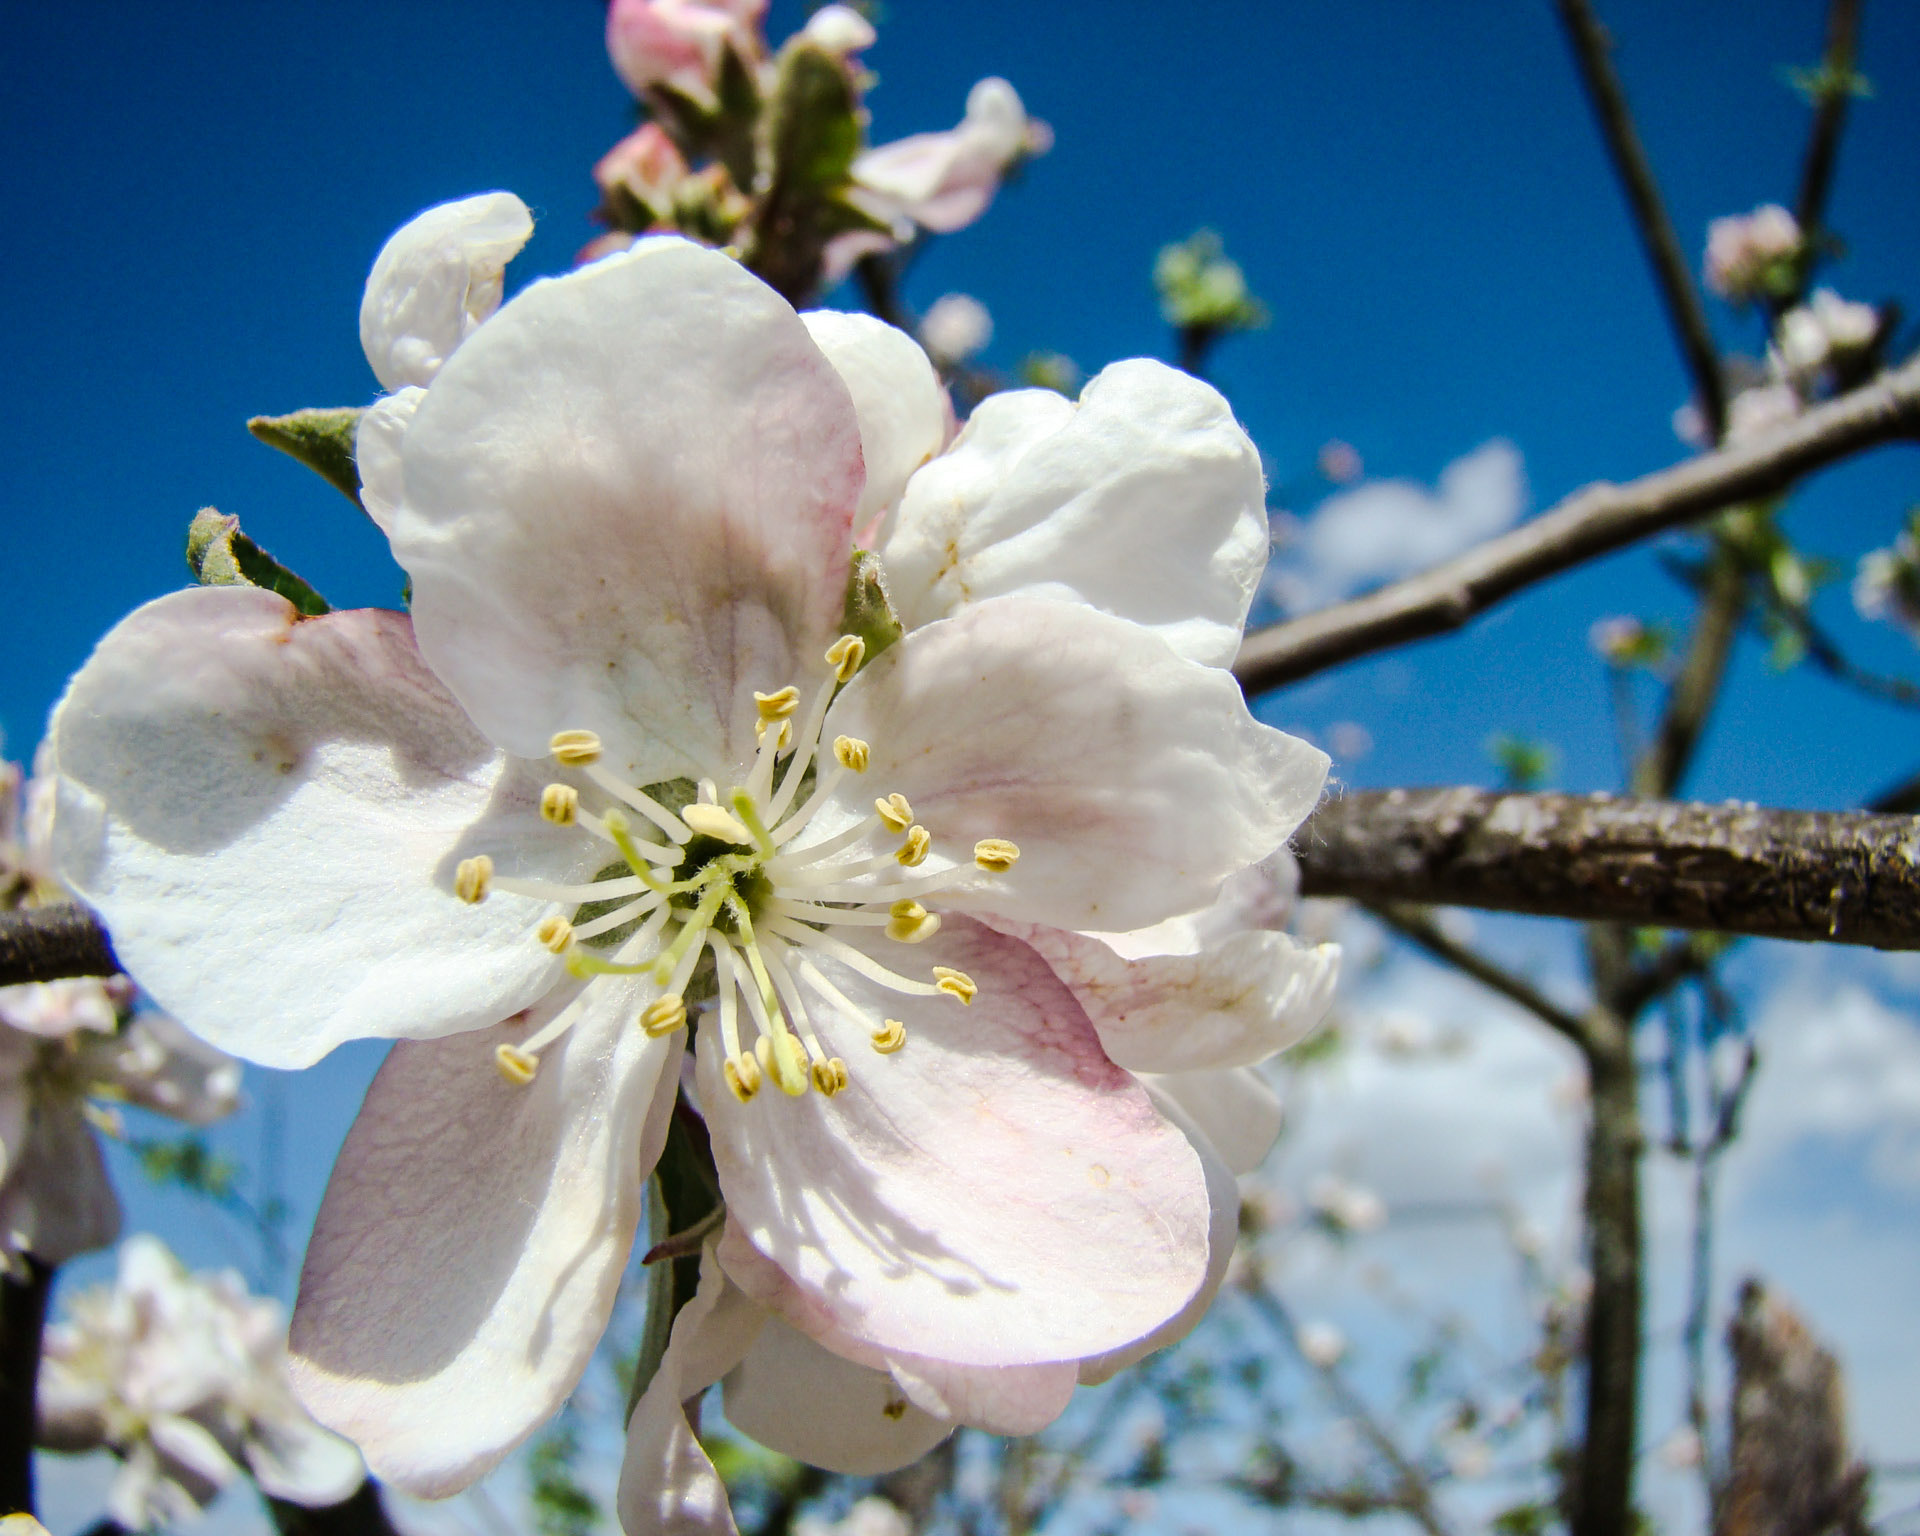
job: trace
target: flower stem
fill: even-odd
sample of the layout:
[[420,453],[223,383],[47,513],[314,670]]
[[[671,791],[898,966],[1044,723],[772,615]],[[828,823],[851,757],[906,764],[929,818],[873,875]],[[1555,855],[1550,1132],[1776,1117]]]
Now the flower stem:
[[33,1469],[37,1381],[43,1327],[55,1268],[24,1254],[17,1260],[21,1273],[0,1276],[0,1512],[34,1512]]

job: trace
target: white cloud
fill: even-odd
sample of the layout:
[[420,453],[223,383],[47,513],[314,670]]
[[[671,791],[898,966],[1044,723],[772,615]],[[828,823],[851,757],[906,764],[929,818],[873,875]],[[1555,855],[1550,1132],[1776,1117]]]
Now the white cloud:
[[1302,523],[1281,552],[1268,579],[1270,595],[1287,611],[1306,612],[1366,588],[1429,568],[1514,525],[1527,509],[1528,491],[1521,453],[1511,442],[1496,438],[1446,466],[1434,491],[1410,480],[1376,480],[1330,497]]

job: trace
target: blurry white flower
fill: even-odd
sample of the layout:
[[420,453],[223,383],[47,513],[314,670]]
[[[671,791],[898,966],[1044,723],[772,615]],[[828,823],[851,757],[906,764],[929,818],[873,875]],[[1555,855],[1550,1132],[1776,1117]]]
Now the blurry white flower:
[[919,334],[922,344],[936,363],[945,366],[965,360],[982,350],[990,341],[993,329],[991,315],[980,301],[965,293],[950,293],[936,300],[922,318]]
[[863,50],[876,42],[877,34],[869,19],[850,6],[838,3],[823,5],[811,15],[803,30],[803,36],[825,51],[844,57]]
[[1302,1326],[1298,1333],[1298,1345],[1303,1356],[1313,1365],[1327,1370],[1337,1364],[1345,1355],[1348,1345],[1346,1337],[1338,1327],[1326,1321],[1312,1321]]
[[1748,442],[1767,435],[1796,418],[1802,409],[1802,399],[1790,383],[1777,382],[1746,389],[1733,396],[1728,406],[1725,439],[1730,445]]
[[285,1317],[276,1302],[251,1296],[236,1272],[190,1275],[157,1238],[141,1234],[122,1244],[117,1279],[73,1294],[63,1319],[47,1329],[38,1390],[39,1442],[49,1449],[72,1452],[108,1448],[124,1463],[108,1494],[108,1511],[119,1524],[137,1531],[189,1518],[244,1471],[271,1497],[311,1506],[339,1504],[360,1485],[365,1473],[355,1448],[314,1424],[293,1399],[285,1368]]
[[1677,1470],[1684,1470],[1699,1466],[1703,1459],[1704,1451],[1700,1435],[1691,1426],[1678,1429],[1663,1442],[1657,1452],[1658,1458],[1665,1466]]
[[1322,477],[1332,483],[1341,485],[1352,484],[1364,475],[1364,464],[1358,451],[1347,442],[1336,439],[1323,444],[1317,458],[1317,467]]
[[1387,1209],[1382,1199],[1373,1191],[1331,1175],[1323,1175],[1308,1190],[1308,1201],[1315,1214],[1338,1231],[1357,1234],[1372,1232],[1383,1226],[1387,1218]]
[[1774,359],[1777,372],[1792,380],[1812,381],[1831,364],[1856,356],[1869,349],[1880,329],[1880,313],[1871,305],[1842,299],[1829,288],[1816,291],[1807,303],[1791,310],[1778,322]]
[[1631,660],[1646,635],[1646,626],[1637,618],[1625,614],[1597,619],[1589,628],[1589,645],[1596,655],[1609,662],[1619,665]]
[[1486,1443],[1473,1435],[1460,1434],[1448,1437],[1443,1449],[1443,1453],[1454,1475],[1463,1479],[1478,1479],[1486,1476],[1492,1468],[1492,1453]]
[[1389,1009],[1379,1017],[1377,1041],[1379,1048],[1388,1055],[1404,1057],[1420,1055],[1433,1049],[1438,1041],[1432,1021],[1424,1015],[1408,1009]]
[[1801,231],[1792,214],[1779,205],[1766,204],[1748,214],[1723,217],[1710,222],[1703,274],[1708,288],[1735,303],[1742,303],[1766,293],[1778,293],[1790,279],[1802,247]]
[[1852,597],[1857,612],[1866,620],[1887,620],[1897,624],[1915,638],[1920,640],[1920,515],[1910,514],[1908,526],[1889,547],[1870,551],[1861,558],[1852,585]]
[[1334,757],[1345,762],[1356,761],[1371,752],[1374,742],[1371,733],[1362,725],[1349,721],[1339,721],[1330,727],[1328,733],[1328,744]]

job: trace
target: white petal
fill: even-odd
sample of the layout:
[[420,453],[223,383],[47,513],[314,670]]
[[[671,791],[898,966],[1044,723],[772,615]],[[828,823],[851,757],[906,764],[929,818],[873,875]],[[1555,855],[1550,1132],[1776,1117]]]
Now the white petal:
[[874,1476],[911,1464],[947,1437],[954,1426],[913,1406],[887,1372],[855,1363],[827,1349],[777,1317],[768,1317],[748,1354],[724,1381],[727,1422],[763,1445],[813,1466],[852,1476]]
[[541,822],[536,805],[543,775],[502,756],[474,728],[418,657],[405,616],[366,609],[301,621],[287,600],[263,589],[227,587],[183,590],[138,609],[102,641],[51,721],[61,771],[54,848],[63,879],[102,914],[123,963],[165,1009],[214,1045],[268,1066],[306,1066],[347,1038],[432,1036],[491,1023],[536,1000],[561,973],[557,960],[528,937],[544,905],[498,894],[475,908],[451,894],[458,860],[485,851],[518,873],[580,879],[588,852]]
[[50,1266],[62,1265],[74,1256],[110,1245],[120,1233],[120,1211],[94,1133],[83,1118],[77,1098],[45,1089],[33,1097],[22,1155],[10,1165],[0,1189],[0,1250],[30,1255]]
[[367,283],[360,313],[360,340],[374,373],[386,390],[428,385],[446,359],[500,304],[505,267],[532,236],[533,222],[525,203],[509,192],[491,192],[430,208],[396,231],[378,255]]
[[[973,1365],[1023,1365],[1078,1358],[1113,1347],[1154,1327],[1186,1303],[1204,1272],[1206,1211],[1202,1173],[1186,1139],[1162,1120],[1131,1077],[1107,1062],[1082,1011],[1031,949],[958,916],[911,952],[911,970],[950,965],[972,977],[980,992],[965,1009],[949,996],[903,997],[825,957],[819,966],[862,1012],[850,1018],[823,1000],[811,1013],[826,1049],[846,1059],[851,1086],[833,1096],[786,1097],[770,1084],[744,1106],[722,1084],[716,1027],[703,1024],[698,1077],[730,1220],[719,1252],[739,1283],[810,1334],[838,1331],[859,1345]],[[734,1249],[745,1243],[793,1279],[796,1295],[755,1294],[756,1273],[732,1270]],[[886,1016],[903,1021],[908,1041],[896,1055],[875,1056],[868,1040]],[[901,947],[880,938],[861,946],[888,964],[905,965]]]
[[651,1042],[633,1023],[650,992],[620,978],[593,982],[573,1029],[545,1051],[532,1085],[509,1085],[496,1071],[495,1047],[524,1038],[540,1018],[443,1040],[396,1045],[376,1078],[337,1162],[307,1252],[290,1340],[295,1387],[314,1417],[359,1444],[374,1473],[422,1497],[451,1494],[493,1466],[558,1407],[587,1364],[614,1300],[640,1212],[643,1181],[659,1153],[677,1086],[678,1038]]
[[1261,1165],[1279,1137],[1283,1122],[1282,1102],[1268,1082],[1250,1067],[1141,1076],[1163,1110],[1170,1099],[1189,1123],[1200,1131],[1235,1175],[1251,1173]]
[[629,1422],[616,1499],[624,1536],[735,1536],[736,1529],[722,1482],[689,1423],[684,1407],[745,1356],[761,1330],[765,1315],[730,1284],[715,1258],[711,1242],[702,1253],[698,1290],[675,1317],[668,1347]]
[[952,405],[925,351],[908,334],[869,315],[818,309],[801,314],[811,336],[847,386],[859,420],[866,478],[855,519],[855,542],[871,549],[881,520],[899,501],[910,476],[944,447],[952,429]]
[[152,1418],[147,1426],[148,1434],[163,1457],[212,1489],[222,1488],[240,1474],[240,1469],[215,1437],[205,1427],[185,1417],[163,1414]]
[[290,1402],[291,1413],[271,1421],[256,1421],[244,1448],[247,1464],[264,1494],[312,1508],[323,1508],[345,1502],[365,1480],[365,1467],[359,1452],[351,1443],[323,1429]]
[[863,487],[858,421],[846,389],[785,302],[725,255],[661,237],[523,291],[459,351],[420,405],[404,441],[404,504],[393,522],[394,553],[413,578],[413,613],[423,653],[484,731],[511,752],[540,757],[554,731],[586,727],[602,735],[609,765],[640,783],[717,774],[751,756],[756,713],[750,694],[820,673],[820,655],[837,635],[845,596],[852,517]]
[[1140,359],[1114,364],[1085,386],[1076,408],[1049,390],[1008,391],[982,402],[950,450],[913,478],[882,554],[896,608],[909,627],[924,624],[991,597],[1022,592],[1079,601],[1153,628],[1182,655],[1217,667],[1231,664],[1269,550],[1263,476],[1257,451],[1224,399],[1207,384],[1157,362]]
[[355,449],[356,468],[361,482],[360,498],[363,508],[382,531],[391,534],[393,520],[404,494],[402,444],[424,390],[410,385],[379,399],[363,413],[356,430]]
[[1225,878],[1265,857],[1292,832],[1317,800],[1328,762],[1324,753],[1254,720],[1229,673],[1183,659],[1143,628],[1078,605],[1020,596],[995,599],[908,634],[864,670],[834,704],[824,729],[870,742],[870,768],[847,781],[807,830],[807,842],[867,815],[875,793],[902,792],[934,839],[928,869],[971,860],[975,840],[999,836],[1017,843],[1020,861],[1005,875],[982,875],[941,894],[939,900],[1021,920],[1075,929],[1126,930],[1211,903]]
[[238,1106],[241,1075],[239,1064],[231,1057],[196,1038],[168,1015],[150,1011],[135,1016],[121,1033],[85,1052],[84,1067],[92,1082],[112,1096],[194,1125],[207,1125],[231,1113]]
[[1079,1378],[1079,1362],[1065,1361],[1023,1366],[971,1366],[904,1354],[888,1355],[890,1374],[913,1405],[936,1417],[980,1428],[994,1434],[1023,1435],[1035,1433],[1052,1423],[1067,1408]]

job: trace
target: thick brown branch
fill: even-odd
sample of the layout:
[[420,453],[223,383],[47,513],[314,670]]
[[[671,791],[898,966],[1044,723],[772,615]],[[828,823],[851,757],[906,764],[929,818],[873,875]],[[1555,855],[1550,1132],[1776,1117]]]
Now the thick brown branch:
[[80,976],[111,976],[121,969],[107,936],[89,911],[81,906],[61,905],[0,912],[0,986]]
[[1703,305],[1665,208],[1611,59],[1611,40],[1585,0],[1557,0],[1557,6],[1615,171],[1620,180],[1671,325],[1693,382],[1710,438],[1716,441],[1722,436],[1725,418],[1725,392],[1718,359]]
[[1825,404],[1758,442],[1724,448],[1622,485],[1600,483],[1581,489],[1535,519],[1433,570],[1362,597],[1248,635],[1234,670],[1247,692],[1255,693],[1305,678],[1375,651],[1452,631],[1506,596],[1575,566],[1733,504],[1775,496],[1805,474],[1877,445],[1920,437],[1920,359]]
[[1466,787],[1356,793],[1320,806],[1298,837],[1305,894],[1474,907],[1579,919],[1907,949],[1920,948],[1920,819],[1905,816],[1769,810],[1739,804],[1709,805],[1558,794],[1501,794]]

